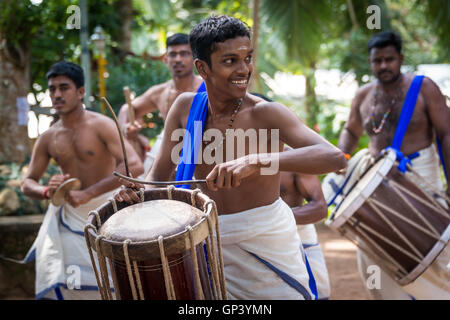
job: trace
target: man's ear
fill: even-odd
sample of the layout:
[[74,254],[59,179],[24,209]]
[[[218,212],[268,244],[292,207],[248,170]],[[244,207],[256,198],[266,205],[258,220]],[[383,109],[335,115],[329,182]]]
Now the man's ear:
[[400,54],[400,61],[403,66],[404,59],[404,55],[402,54]]
[[208,65],[205,61],[199,59],[195,59],[194,62],[196,68],[199,75],[204,79],[206,79],[208,76],[210,72],[210,69]]
[[83,87],[81,87],[77,89],[77,93],[79,98],[82,99],[84,98],[85,92],[85,88]]
[[167,66],[168,66],[167,56],[167,52],[166,54],[165,52],[162,58],[163,63]]

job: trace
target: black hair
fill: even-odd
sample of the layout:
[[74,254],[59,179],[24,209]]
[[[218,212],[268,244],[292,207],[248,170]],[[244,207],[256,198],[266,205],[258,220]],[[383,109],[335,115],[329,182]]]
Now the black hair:
[[368,49],[369,55],[373,47],[374,48],[384,48],[390,45],[393,45],[398,53],[400,54],[402,49],[402,41],[401,37],[398,33],[390,31],[384,31],[386,32],[381,32],[376,34],[369,40],[368,45]]
[[166,48],[168,48],[170,46],[176,45],[180,45],[189,44],[189,37],[187,34],[181,33],[177,33],[167,38],[166,43]]
[[245,23],[238,19],[224,15],[219,16],[210,16],[202,21],[193,28],[189,35],[189,41],[194,59],[199,59],[205,61],[211,68],[211,55],[216,49],[216,43],[224,42],[229,39],[245,36],[250,39],[250,28]]
[[52,65],[46,75],[47,80],[54,77],[61,76],[65,76],[72,80],[75,84],[76,88],[84,87],[84,73],[82,68],[76,64],[69,62],[65,61],[61,61]]

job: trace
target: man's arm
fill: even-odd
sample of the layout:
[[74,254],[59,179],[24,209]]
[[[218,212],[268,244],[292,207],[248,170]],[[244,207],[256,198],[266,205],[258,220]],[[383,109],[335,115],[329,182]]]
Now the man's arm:
[[[182,126],[181,121],[182,112],[187,110],[186,106],[191,105],[194,94],[192,93],[184,93],[177,97],[169,111],[165,124],[164,136],[161,145],[151,169],[145,180],[148,181],[165,181],[169,180],[176,167],[178,159],[177,154],[181,149],[185,130]],[[130,204],[139,202],[139,199],[136,195],[130,188],[134,188],[135,189],[143,187],[142,185],[122,180],[121,183],[128,187],[128,189],[124,189],[115,195],[115,199],[120,202],[124,201]],[[155,188],[157,186],[145,185],[147,189]],[[178,144],[180,148],[176,148]]]
[[360,113],[360,106],[365,96],[367,90],[366,86],[358,91],[355,97],[352,102],[350,114],[348,120],[345,125],[339,137],[338,148],[347,154],[351,154],[356,148],[358,144],[358,141],[364,130]]
[[450,114],[449,109],[446,104],[445,98],[436,84],[430,78],[424,78],[423,85],[423,90],[422,92],[426,103],[427,109],[432,125],[436,132],[437,136],[441,142],[442,148],[443,159],[447,173],[446,179],[447,181],[447,195],[450,195],[449,181],[450,173]]
[[[21,184],[21,191],[27,196],[31,198],[40,200],[45,199],[44,192],[48,186],[43,186],[38,183],[40,179],[44,173],[48,165],[50,159],[50,155],[48,153],[48,139],[49,135],[44,133],[37,140],[35,145],[33,149],[31,160],[27,171],[25,174]],[[52,186],[48,191],[47,196],[50,197],[56,189],[56,186]]]
[[158,108],[154,101],[154,95],[158,94],[160,90],[160,86],[152,86],[143,94],[135,98],[132,102],[132,106],[134,110],[136,122],[135,125],[128,125],[129,121],[129,105],[125,104],[121,106],[118,116],[119,123],[121,126],[121,128],[126,128],[126,134],[127,138],[132,139],[136,139],[139,132],[141,128],[142,119],[146,114],[154,111],[158,109]]
[[327,207],[318,177],[314,175],[300,174],[295,174],[295,185],[297,190],[303,198],[307,200],[307,204],[294,208],[293,211],[296,223],[301,225],[315,223],[327,217]]
[[282,145],[283,141],[294,149],[278,153],[279,150],[271,150],[271,153],[259,154],[252,154],[217,165],[206,178],[208,187],[215,191],[221,188],[239,187],[241,180],[256,174],[275,174],[279,171],[285,171],[312,174],[321,174],[336,171],[346,166],[346,159],[341,151],[305,125],[296,114],[283,105],[271,102],[255,106],[254,117],[257,122],[263,124],[263,128],[280,131],[278,139]]

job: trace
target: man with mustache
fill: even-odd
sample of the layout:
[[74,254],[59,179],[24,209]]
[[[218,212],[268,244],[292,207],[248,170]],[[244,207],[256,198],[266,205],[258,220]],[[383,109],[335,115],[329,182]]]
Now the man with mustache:
[[[280,171],[286,171],[315,174],[333,171],[345,167],[344,154],[306,126],[291,110],[281,104],[266,101],[247,92],[248,82],[253,71],[252,52],[249,29],[242,21],[228,16],[211,16],[194,27],[189,36],[189,40],[195,60],[196,69],[205,82],[207,92],[181,94],[175,101],[168,114],[162,145],[147,180],[166,181],[177,165],[177,180],[190,179],[194,173],[196,179],[206,179],[207,183],[198,185],[202,191],[215,201],[218,209],[225,275],[228,297],[234,299],[313,299],[309,283],[309,276],[304,263],[295,221],[291,209],[280,197]],[[142,187],[126,181],[127,188],[116,194],[115,199],[129,203],[140,202],[136,192],[130,188]],[[184,132],[183,155],[179,162],[172,162],[172,154],[180,142],[171,135],[180,130]],[[255,146],[245,139],[245,146],[239,151],[235,141],[243,132],[252,133],[261,133]],[[189,143],[188,134],[193,126],[201,128],[203,134],[192,134],[194,143]],[[202,162],[197,162],[196,146],[203,143]],[[290,145],[294,149],[283,152],[283,143]]]
[[152,86],[146,92],[132,100],[132,106],[135,112],[136,122],[133,124],[129,123],[128,114],[128,104],[124,104],[121,108],[119,114],[119,122],[125,129],[126,137],[134,146],[139,146],[137,151],[144,163],[145,173],[149,171],[161,144],[163,132],[159,135],[151,150],[148,150],[149,146],[148,139],[138,132],[142,129],[142,117],[158,109],[161,117],[165,120],[172,104],[179,95],[184,92],[196,92],[200,87],[202,83],[201,77],[195,75],[193,71],[193,59],[191,49],[188,42],[188,34],[177,33],[167,38],[166,45],[167,51],[164,57],[164,62],[168,68],[172,78],[164,83]]
[[[400,71],[404,58],[401,52],[402,46],[402,40],[398,34],[391,32],[382,32],[373,36],[368,42],[369,62],[376,80],[359,89],[352,103],[349,118],[340,135],[338,146],[349,158],[357,146],[360,137],[365,131],[369,136],[370,140],[368,150],[364,150],[358,153],[358,161],[355,165],[355,172],[362,172],[367,163],[379,155],[382,150],[392,145],[397,144],[394,140],[394,134],[400,125],[399,120],[406,94],[414,78],[414,74],[405,74]],[[426,182],[440,190],[444,190],[439,171],[439,157],[433,142],[436,136],[442,143],[442,161],[446,170],[446,180],[449,181],[450,159],[450,124],[449,113],[445,98],[438,87],[431,79],[424,77],[422,81],[411,119],[403,139],[400,143],[400,152],[411,160],[412,167],[421,174],[423,179],[417,179],[407,171],[407,176],[425,190],[429,189]],[[449,276],[448,269],[442,271],[447,274],[444,278],[436,277],[442,285],[434,286],[427,286],[426,274],[402,289],[382,271],[381,289],[368,290],[372,296],[379,299],[401,299],[406,298],[441,299],[450,298],[450,286],[444,279]],[[368,277],[366,270],[369,265],[374,264],[363,252],[359,251],[358,260],[361,274],[364,280]],[[448,261],[448,253],[444,251],[438,259]],[[450,196],[450,188],[447,187],[446,194]],[[329,197],[324,187],[325,198]],[[348,170],[353,167],[350,160]],[[353,173],[356,178],[359,174]]]
[[[37,299],[100,299],[84,237],[84,228],[89,212],[104,204],[120,184],[112,173],[116,171],[125,173],[124,160],[119,136],[113,120],[101,114],[86,110],[82,102],[85,91],[83,70],[77,65],[66,61],[54,63],[47,74],[49,91],[53,106],[60,119],[38,138],[34,147],[30,164],[22,182],[21,189],[24,194],[38,200],[51,199],[59,186],[70,178],[77,178],[81,183],[81,190],[71,190],[65,193],[65,204],[58,206],[50,204],[37,238],[26,258],[34,256],[36,260],[36,285],[35,290]],[[144,172],[138,156],[129,143],[126,142],[129,170],[134,177]],[[55,160],[63,173],[53,176],[47,186],[43,186],[39,182],[47,167],[51,158]],[[71,278],[72,272],[76,272],[75,277]],[[74,279],[76,283],[71,283],[69,279]]]

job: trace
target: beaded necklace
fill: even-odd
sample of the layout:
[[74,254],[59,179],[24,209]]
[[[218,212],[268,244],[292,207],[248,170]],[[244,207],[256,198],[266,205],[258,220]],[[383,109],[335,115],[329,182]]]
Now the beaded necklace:
[[391,99],[389,108],[388,109],[383,115],[382,119],[378,127],[376,126],[375,121],[375,110],[376,106],[378,103],[378,96],[379,84],[377,81],[376,87],[375,87],[373,96],[374,98],[374,102],[372,106],[372,110],[370,116],[370,118],[372,126],[373,133],[378,134],[383,130],[384,125],[386,121],[397,101],[401,99],[403,95],[400,85],[398,88],[395,96]]

